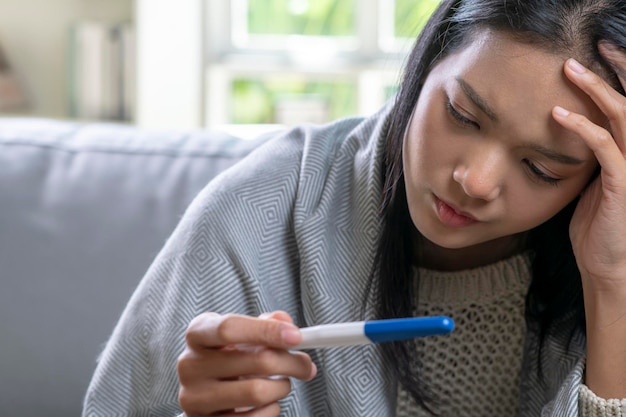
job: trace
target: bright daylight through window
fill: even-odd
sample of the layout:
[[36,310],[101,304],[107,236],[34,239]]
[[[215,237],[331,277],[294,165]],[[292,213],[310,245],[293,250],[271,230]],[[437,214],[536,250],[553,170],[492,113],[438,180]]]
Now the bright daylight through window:
[[326,122],[340,117],[369,114],[379,108],[395,91],[404,57],[419,30],[438,4],[438,0],[234,0],[229,2],[208,0],[207,14],[218,25],[208,35],[209,54],[207,68],[206,125],[240,124],[272,124],[291,125],[303,122]]

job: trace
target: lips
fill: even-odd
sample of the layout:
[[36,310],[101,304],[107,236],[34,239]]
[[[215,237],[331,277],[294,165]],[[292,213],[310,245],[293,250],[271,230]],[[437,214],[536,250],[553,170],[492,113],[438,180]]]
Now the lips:
[[460,211],[437,197],[435,197],[436,212],[440,220],[444,225],[457,228],[459,227],[463,227],[479,222],[476,218],[467,213]]

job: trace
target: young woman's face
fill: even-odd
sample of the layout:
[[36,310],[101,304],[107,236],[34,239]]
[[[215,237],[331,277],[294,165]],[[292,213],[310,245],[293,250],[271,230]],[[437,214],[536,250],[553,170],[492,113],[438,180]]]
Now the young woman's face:
[[594,155],[578,136],[562,128],[551,116],[552,107],[558,105],[585,115],[594,122],[603,126],[605,118],[588,97],[567,80],[562,72],[566,57],[556,56],[534,46],[516,42],[501,32],[485,31],[479,33],[468,46],[444,59],[434,67],[425,82],[405,137],[403,155],[407,196],[411,218],[422,235],[435,244],[447,248],[464,248],[523,232],[548,220],[577,196],[588,182],[597,166]]

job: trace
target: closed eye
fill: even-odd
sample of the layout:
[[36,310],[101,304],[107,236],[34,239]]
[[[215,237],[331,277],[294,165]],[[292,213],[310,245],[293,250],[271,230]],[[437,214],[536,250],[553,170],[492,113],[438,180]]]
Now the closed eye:
[[527,166],[529,173],[537,179],[553,186],[557,187],[560,180],[551,176],[547,174],[539,168],[531,161],[525,158],[522,162]]
[[446,103],[446,108],[447,112],[451,115],[456,122],[464,126],[468,127],[472,127],[480,130],[480,125],[474,121],[466,117],[457,110],[452,104],[449,100]]

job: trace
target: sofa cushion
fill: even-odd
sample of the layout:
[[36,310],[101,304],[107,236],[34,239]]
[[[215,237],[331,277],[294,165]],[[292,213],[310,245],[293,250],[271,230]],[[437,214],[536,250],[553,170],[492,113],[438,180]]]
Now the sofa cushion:
[[79,416],[82,405],[82,399],[96,364],[97,357],[133,290],[192,199],[209,180],[257,147],[263,139],[247,141],[214,132],[149,131],[117,124],[88,124],[42,119],[0,118],[0,274],[2,286],[0,293],[0,415],[4,417],[19,416]]

